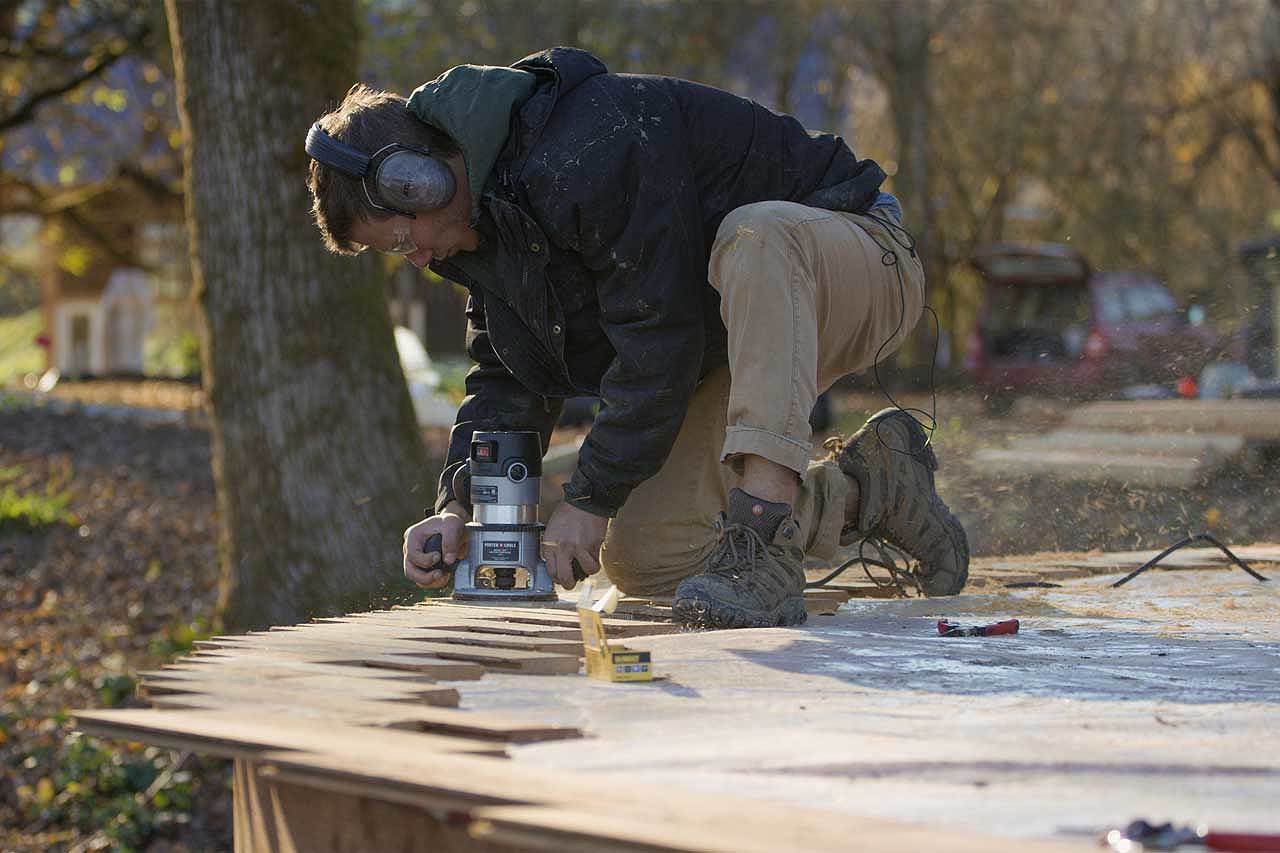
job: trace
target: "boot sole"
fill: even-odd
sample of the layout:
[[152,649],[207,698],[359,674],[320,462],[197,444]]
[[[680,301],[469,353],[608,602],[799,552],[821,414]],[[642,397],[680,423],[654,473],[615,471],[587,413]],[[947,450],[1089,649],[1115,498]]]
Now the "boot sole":
[[925,592],[931,596],[959,595],[967,582],[970,554],[966,533],[963,526],[942,500],[935,495],[935,511],[941,518],[944,527],[955,551],[962,555],[960,562],[960,571],[954,576],[948,576],[941,572],[936,572],[928,578],[920,578]]
[[802,594],[787,598],[779,607],[769,611],[753,611],[722,604],[715,604],[695,598],[679,599],[673,603],[672,611],[674,619],[682,628],[712,630],[742,628],[783,627],[802,624],[808,620]]

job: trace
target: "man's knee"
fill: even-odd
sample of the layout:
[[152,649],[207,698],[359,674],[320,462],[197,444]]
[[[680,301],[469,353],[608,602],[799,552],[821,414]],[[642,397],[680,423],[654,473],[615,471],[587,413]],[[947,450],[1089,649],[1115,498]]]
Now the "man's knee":
[[634,596],[667,596],[672,594],[681,580],[699,571],[704,554],[715,541],[709,526],[686,520],[661,526],[612,524],[601,551],[602,567],[609,578],[622,592]]
[[784,269],[806,256],[802,231],[797,226],[807,221],[829,217],[829,213],[792,202],[778,201],[764,201],[741,206],[730,212],[720,224],[712,250],[709,271],[710,284],[723,295],[726,288],[740,282],[760,280],[776,283],[785,283],[789,277],[781,274]]

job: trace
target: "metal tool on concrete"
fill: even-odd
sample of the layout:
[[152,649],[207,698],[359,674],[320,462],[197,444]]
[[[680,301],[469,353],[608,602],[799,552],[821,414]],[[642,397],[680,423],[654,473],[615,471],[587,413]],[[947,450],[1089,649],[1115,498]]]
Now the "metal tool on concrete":
[[1009,635],[1018,633],[1020,624],[1018,619],[1010,619],[982,626],[963,626],[952,623],[946,620],[938,620],[937,627],[939,635],[947,637],[963,637]]
[[1204,849],[1216,851],[1236,851],[1240,853],[1277,853],[1280,849],[1280,834],[1266,834],[1214,831],[1203,824],[1197,825],[1176,826],[1171,823],[1155,824],[1140,819],[1132,822],[1123,829],[1112,829],[1103,836],[1102,842],[1114,851],[1172,851],[1187,848]]
[[[474,433],[468,463],[473,520],[468,525],[468,557],[442,569],[454,572],[454,599],[485,601],[541,601],[558,599],[546,564],[540,556],[543,525],[538,519],[542,455],[540,434],[530,431],[495,431]],[[442,536],[437,533],[427,540],[424,552],[441,552]]]

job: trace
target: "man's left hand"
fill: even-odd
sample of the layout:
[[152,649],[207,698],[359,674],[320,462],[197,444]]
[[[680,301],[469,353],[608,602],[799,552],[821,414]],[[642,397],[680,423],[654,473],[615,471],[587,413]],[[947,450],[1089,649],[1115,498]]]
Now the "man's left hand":
[[543,554],[552,578],[567,590],[576,585],[572,566],[574,559],[588,576],[594,574],[600,570],[599,554],[607,529],[609,519],[583,511],[564,502],[553,513],[544,531],[543,538]]

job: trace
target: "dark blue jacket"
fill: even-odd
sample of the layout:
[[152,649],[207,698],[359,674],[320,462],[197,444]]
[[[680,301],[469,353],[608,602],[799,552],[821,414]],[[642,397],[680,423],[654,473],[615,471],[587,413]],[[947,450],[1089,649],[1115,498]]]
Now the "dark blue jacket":
[[510,136],[489,177],[481,202],[481,248],[432,265],[433,271],[470,289],[468,350],[477,363],[466,379],[467,397],[460,408],[437,501],[437,510],[453,499],[452,475],[466,459],[473,430],[534,429],[548,439],[565,396],[599,395],[602,407],[582,447],[577,469],[565,488],[566,499],[594,514],[614,516],[634,487],[660,470],[674,442],[698,380],[725,360],[726,333],[707,274],[712,241],[723,218],[738,206],[765,200],[791,200],[829,209],[865,211],[875,199],[884,174],[874,161],[857,159],[840,137],[808,133],[795,119],[715,88],[673,78],[609,73],[596,58],[580,50],[555,47],[514,64],[538,76],[537,86],[513,117]]

